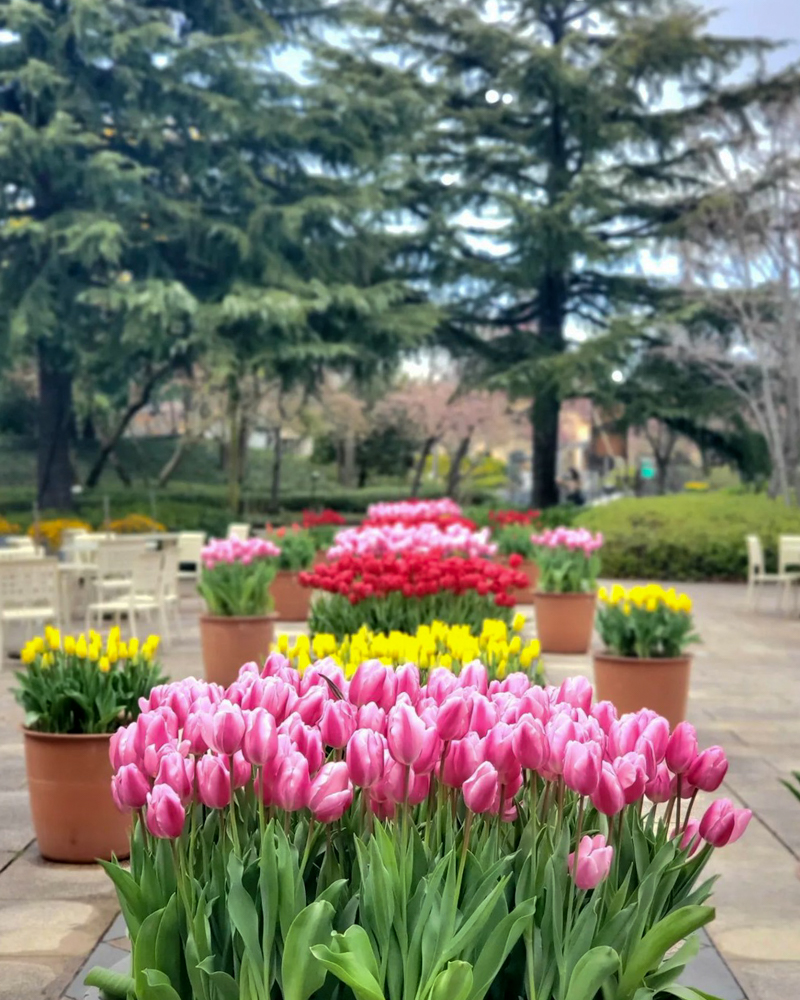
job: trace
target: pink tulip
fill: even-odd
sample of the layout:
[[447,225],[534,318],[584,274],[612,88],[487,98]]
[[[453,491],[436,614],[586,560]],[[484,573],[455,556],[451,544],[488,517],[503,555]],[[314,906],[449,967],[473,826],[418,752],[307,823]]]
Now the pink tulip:
[[373,786],[382,777],[384,770],[384,755],[386,744],[385,738],[371,729],[357,729],[347,744],[346,758],[350,776],[354,784],[359,787],[368,788]]
[[485,737],[497,723],[498,717],[496,708],[492,702],[486,697],[482,695],[476,695],[473,700],[470,727],[481,738]]
[[347,764],[341,761],[323,765],[311,784],[308,799],[308,805],[315,818],[320,822],[326,823],[338,820],[351,805],[353,798],[353,786],[349,777]]
[[203,730],[205,729],[204,714],[192,712],[187,718],[183,731],[183,738],[188,741],[190,746],[190,752],[197,755],[203,754],[210,748],[205,738]]
[[325,706],[329,699],[329,689],[325,685],[316,687],[301,696],[296,705],[295,710],[306,725],[313,726],[318,724]]
[[212,716],[206,718],[203,734],[208,745],[221,754],[231,755],[241,748],[246,729],[245,719],[240,707],[226,700],[219,704]]
[[229,769],[225,759],[210,752],[197,759],[195,770],[199,801],[209,808],[220,809],[227,807],[231,801],[231,778]]
[[552,716],[546,727],[546,734],[549,744],[549,757],[547,769],[554,774],[559,775],[563,774],[564,758],[567,744],[578,738],[579,732],[575,723],[569,716],[563,715]]
[[612,760],[634,750],[636,743],[640,736],[640,729],[637,717],[631,714],[627,714],[611,725],[608,735],[606,753],[607,759]]
[[357,725],[359,729],[370,729],[378,733],[385,734],[386,730],[386,714],[384,710],[374,703],[370,703],[360,708],[357,715]]
[[641,751],[640,745],[644,740],[652,746],[656,764],[663,762],[670,736],[669,725],[666,719],[661,716],[657,716],[648,722],[642,731],[634,749]]
[[372,702],[387,710],[395,703],[396,683],[394,671],[377,660],[371,660],[363,663],[359,666],[350,683],[349,697],[352,704],[360,707]]
[[431,777],[430,773],[419,773],[415,770],[411,772],[408,793],[408,803],[412,806],[421,804],[429,795],[431,783]]
[[480,752],[480,742],[476,734],[470,733],[462,739],[451,742],[448,748],[444,766],[444,772],[441,777],[444,784],[453,788],[461,787],[468,778],[473,775],[478,765],[481,761]]
[[121,806],[126,809],[140,809],[145,805],[150,789],[150,783],[144,773],[133,763],[122,765],[112,779],[116,794],[116,799]]
[[591,715],[599,724],[603,732],[607,735],[610,731],[613,724],[618,718],[616,707],[610,701],[601,701],[594,704],[591,709]]
[[602,759],[602,751],[597,743],[583,743],[573,740],[567,743],[564,756],[563,775],[565,785],[580,795],[591,795],[597,787],[599,782]]
[[427,727],[424,734],[422,751],[413,766],[416,775],[430,774],[440,761],[444,745],[435,727]]
[[498,722],[486,736],[484,746],[484,759],[492,764],[499,773],[501,782],[506,783],[513,774],[518,770],[520,766],[515,756],[512,739],[514,731],[513,727],[506,723]]
[[402,665],[395,670],[396,682],[396,692],[397,696],[403,693],[408,695],[412,704],[416,704],[420,696],[420,675],[418,667],[414,664],[408,663]]
[[192,800],[194,793],[194,780],[195,764],[193,758],[185,758],[177,751],[172,751],[161,757],[156,778],[156,785],[167,784],[174,790],[184,805]]
[[585,677],[580,676],[565,679],[558,690],[557,701],[566,703],[575,708],[579,708],[588,713],[591,707],[593,695],[593,689],[591,684]]
[[648,799],[655,804],[667,802],[671,796],[671,778],[666,763],[662,762],[657,767],[656,775],[645,785],[645,793]]
[[262,767],[269,761],[273,759],[277,751],[278,742],[277,731],[273,717],[263,707],[258,707],[249,712],[246,722],[246,730],[242,745],[242,749],[245,759],[255,766]]
[[723,749],[719,746],[713,746],[698,754],[686,773],[686,778],[691,785],[706,792],[714,792],[720,787],[728,769],[728,761]]
[[261,704],[273,717],[279,726],[294,710],[299,698],[295,689],[283,679],[273,676],[268,676],[264,681],[263,689],[261,697]]
[[355,731],[356,727],[355,708],[346,701],[329,701],[325,704],[319,724],[320,735],[323,741],[327,746],[337,749],[344,748]]
[[294,716],[294,722],[289,726],[291,738],[297,749],[307,760],[310,774],[315,774],[321,767],[325,759],[325,753],[319,730],[309,727],[302,723],[298,716]]
[[613,857],[613,848],[606,845],[605,838],[601,833],[593,837],[587,835],[582,838],[578,847],[576,864],[575,852],[569,854],[568,866],[573,875],[577,888],[585,891],[596,888],[608,875]]
[[452,671],[442,667],[437,667],[429,672],[427,684],[425,688],[426,695],[433,698],[436,704],[442,704],[449,695],[460,686],[459,678],[452,673]]
[[[243,788],[248,785],[252,777],[253,769],[251,765],[244,756],[243,751],[237,751],[233,756],[233,770],[234,788],[237,789]],[[230,757],[227,762],[230,769],[231,764]]]
[[695,728],[689,722],[680,722],[673,731],[666,748],[665,756],[666,762],[671,772],[676,775],[685,773],[693,763],[697,755],[698,747]]
[[436,720],[436,729],[441,739],[446,742],[463,738],[468,731],[471,714],[471,704],[460,691],[447,697],[440,707]]
[[285,758],[280,767],[274,791],[275,801],[278,806],[287,811],[295,811],[305,808],[308,804],[311,786],[308,760],[300,751],[293,751]]
[[517,724],[512,733],[511,741],[514,754],[521,767],[536,771],[545,766],[549,758],[549,746],[544,727],[540,721],[529,716],[524,716]]
[[488,761],[480,764],[473,775],[464,782],[462,790],[466,807],[475,813],[484,813],[490,811],[499,792],[499,776],[495,768]]
[[[689,858],[699,849],[701,839],[699,831],[700,823],[695,820],[690,820],[686,825],[680,840],[680,845],[681,850],[689,849]],[[677,830],[675,836],[679,835]]]
[[486,695],[488,691],[488,673],[485,665],[478,660],[476,660],[463,667],[458,677],[458,681],[462,690],[470,688],[475,690],[479,694]]
[[391,709],[388,716],[387,737],[389,750],[393,758],[406,766],[412,766],[422,753],[426,729],[424,722],[420,719],[412,707],[401,702]]
[[645,760],[643,756],[635,752],[631,752],[614,760],[612,765],[625,795],[626,804],[630,804],[639,800],[644,795],[647,779]]
[[592,802],[597,810],[607,816],[615,816],[623,809],[626,803],[624,791],[614,768],[608,761],[603,760],[597,786],[591,797]]
[[186,815],[184,807],[175,791],[168,785],[157,785],[147,796],[146,824],[147,828],[152,835],[161,839],[175,839],[180,836],[183,830]]
[[519,722],[525,717],[530,716],[540,721],[544,726],[552,715],[552,707],[547,692],[539,686],[531,686],[519,701],[517,718]]
[[119,728],[112,734],[109,744],[109,756],[112,768],[116,771],[126,764],[135,764],[140,760],[135,744],[137,727],[135,722],[128,726]]
[[716,800],[709,806],[700,822],[699,831],[702,838],[715,847],[722,847],[735,842],[743,835],[750,821],[752,814],[751,810],[736,808],[731,800],[723,798]]

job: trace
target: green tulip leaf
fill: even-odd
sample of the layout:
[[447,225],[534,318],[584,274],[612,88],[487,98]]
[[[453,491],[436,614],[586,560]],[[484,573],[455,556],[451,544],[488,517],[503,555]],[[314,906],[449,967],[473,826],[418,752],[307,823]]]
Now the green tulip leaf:
[[675,911],[659,922],[646,934],[634,949],[620,981],[619,1000],[627,1000],[643,982],[648,973],[657,968],[667,951],[680,941],[686,938],[713,919],[715,912],[712,907],[702,906],[685,906]]
[[331,946],[317,945],[311,948],[311,954],[339,979],[351,988],[357,1000],[386,1000],[379,982],[379,973],[377,963],[366,931],[360,925],[353,925],[343,934],[334,935]]
[[430,1000],[469,1000],[473,983],[473,973],[472,966],[468,963],[460,961],[451,961],[446,968],[439,973],[434,982],[430,995]]
[[141,1000],[181,1000],[180,996],[173,987],[168,976],[159,970],[147,969],[143,972],[145,981],[143,990],[137,987],[137,994]]
[[325,982],[327,971],[311,954],[311,946],[329,943],[332,935],[332,923],[335,912],[333,906],[327,901],[318,900],[308,906],[298,914],[291,926],[285,942],[282,963],[282,988],[284,1000],[308,1000]]
[[93,967],[84,980],[85,985],[95,987],[108,997],[114,1000],[123,1000],[134,991],[135,983],[132,976],[99,967]]
[[577,962],[570,978],[565,1000],[593,1000],[606,981],[619,970],[620,958],[615,950],[606,946],[599,946],[589,950]]

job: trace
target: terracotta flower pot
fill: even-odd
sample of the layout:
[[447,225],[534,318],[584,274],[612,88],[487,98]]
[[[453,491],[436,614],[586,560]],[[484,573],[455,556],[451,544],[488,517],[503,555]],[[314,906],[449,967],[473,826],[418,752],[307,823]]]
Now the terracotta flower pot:
[[543,652],[573,654],[586,653],[590,646],[595,613],[596,597],[595,593],[548,593],[536,591],[534,597],[537,633]]
[[518,571],[524,573],[528,579],[528,583],[527,587],[517,589],[513,592],[517,603],[524,604],[533,604],[539,577],[539,572],[537,564],[531,560],[524,560],[519,566]]
[[279,570],[272,584],[270,592],[272,596],[278,621],[302,622],[306,620],[310,611],[311,589],[301,586],[298,572],[285,570]]
[[594,658],[595,692],[597,700],[608,700],[614,704],[619,714],[637,711],[642,708],[649,708],[665,717],[672,728],[685,719],[690,680],[691,655],[673,658],[643,658],[619,656],[608,653],[595,653]]
[[253,660],[262,664],[269,654],[274,635],[275,614],[259,616],[217,616],[205,614],[200,616],[200,628],[205,678],[210,682],[215,682],[227,687],[235,680],[242,665]]
[[31,813],[40,852],[46,860],[74,863],[91,863],[98,859],[125,858],[129,856],[129,837],[132,814],[120,812],[114,803],[111,791],[112,767],[109,757],[110,734],[73,735],[42,733],[24,729],[24,744]]

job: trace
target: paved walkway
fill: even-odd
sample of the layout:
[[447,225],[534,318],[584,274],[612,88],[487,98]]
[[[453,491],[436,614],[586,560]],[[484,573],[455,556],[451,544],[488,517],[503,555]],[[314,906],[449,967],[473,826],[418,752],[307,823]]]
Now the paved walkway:
[[[757,615],[745,608],[744,589],[738,586],[693,585],[697,617],[704,644],[696,651],[689,719],[697,725],[702,744],[723,744],[732,761],[723,793],[754,810],[755,818],[743,841],[714,855],[713,871],[723,876],[713,896],[718,916],[687,981],[726,1000],[793,1000],[800,997],[800,805],[777,782],[791,770],[800,768],[800,620],[781,617],[775,612],[773,594],[763,598],[763,611]],[[0,1000],[82,1000],[86,992],[81,985],[87,964],[119,962],[127,945],[109,880],[94,866],[55,866],[39,859],[30,824],[19,725],[22,717],[8,690],[13,675],[7,667],[0,675]],[[165,655],[167,670],[176,677],[202,673],[196,624],[196,605],[186,604],[184,636]],[[551,680],[591,670],[588,657],[550,658],[547,665]]]

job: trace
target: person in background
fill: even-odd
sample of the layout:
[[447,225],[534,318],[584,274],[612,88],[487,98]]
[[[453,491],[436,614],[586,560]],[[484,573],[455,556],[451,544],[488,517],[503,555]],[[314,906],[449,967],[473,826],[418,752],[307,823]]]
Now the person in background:
[[580,506],[585,504],[585,496],[583,492],[581,478],[577,469],[571,466],[565,479],[558,481],[565,493],[564,501]]

